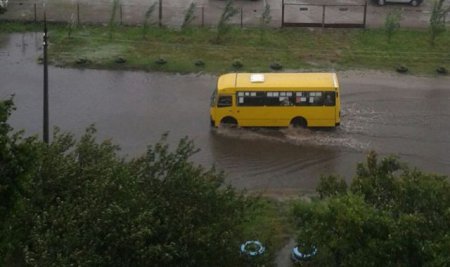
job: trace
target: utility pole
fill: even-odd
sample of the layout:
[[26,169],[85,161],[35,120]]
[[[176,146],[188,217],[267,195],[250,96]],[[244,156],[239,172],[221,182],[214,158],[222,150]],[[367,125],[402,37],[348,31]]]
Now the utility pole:
[[44,10],[44,25],[43,44],[43,48],[44,52],[43,56],[44,76],[43,99],[43,140],[47,145],[49,142],[49,104],[48,97],[49,99],[48,92],[48,71],[47,54],[48,40],[47,31],[46,14]]

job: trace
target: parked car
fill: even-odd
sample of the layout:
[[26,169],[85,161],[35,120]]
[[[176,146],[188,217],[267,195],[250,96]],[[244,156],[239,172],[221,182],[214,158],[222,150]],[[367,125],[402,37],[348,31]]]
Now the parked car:
[[8,1],[9,0],[0,0],[0,7],[5,8],[7,7]]
[[5,11],[6,13],[8,2],[8,0],[0,0],[0,14],[4,13]]
[[377,5],[382,6],[386,4],[387,3],[401,3],[410,4],[412,6],[416,6],[420,5],[423,1],[424,0],[374,0]]

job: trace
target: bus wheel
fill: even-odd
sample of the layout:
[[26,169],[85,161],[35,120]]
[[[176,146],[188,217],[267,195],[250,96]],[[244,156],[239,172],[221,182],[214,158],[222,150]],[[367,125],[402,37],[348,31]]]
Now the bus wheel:
[[292,118],[290,125],[294,128],[306,128],[307,126],[307,121],[302,117],[297,117],[293,119]]
[[236,119],[232,117],[226,117],[222,119],[220,125],[222,127],[232,128],[236,128],[238,125],[238,123]]

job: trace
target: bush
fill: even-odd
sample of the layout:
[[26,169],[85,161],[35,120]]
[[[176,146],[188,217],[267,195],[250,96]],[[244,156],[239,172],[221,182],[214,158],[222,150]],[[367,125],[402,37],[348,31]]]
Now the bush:
[[357,175],[347,190],[340,184],[339,177],[322,179],[319,187],[330,197],[310,202],[298,202],[295,207],[293,213],[297,225],[298,233],[297,239],[305,244],[316,246],[319,252],[312,262],[318,266],[442,266],[449,261],[450,241],[448,234],[450,227],[450,189],[448,177],[423,173],[415,169],[411,170],[394,157],[388,157],[378,162],[376,153],[370,152],[366,164],[358,164]]
[[242,233],[242,222],[248,201],[245,197],[223,184],[223,175],[215,170],[194,165],[189,159],[197,150],[187,138],[182,139],[174,151],[169,150],[165,134],[159,143],[149,147],[145,155],[127,162],[117,155],[118,147],[109,141],[98,142],[95,137],[96,129],[90,126],[78,142],[71,134],[61,133],[56,129],[51,143],[47,146],[33,138],[23,140],[20,133],[14,134],[6,121],[14,105],[10,102],[1,102],[0,144],[2,165],[0,169],[0,211],[2,216],[0,238],[0,253],[3,257],[0,265],[67,266],[71,265],[86,266],[242,266],[238,250]]

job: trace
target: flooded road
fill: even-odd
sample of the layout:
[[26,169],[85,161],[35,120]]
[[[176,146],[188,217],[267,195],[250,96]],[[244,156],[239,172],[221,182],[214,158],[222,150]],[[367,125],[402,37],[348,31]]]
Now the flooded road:
[[[313,191],[321,174],[339,174],[350,180],[354,174],[357,162],[364,161],[367,152],[372,149],[383,155],[394,154],[399,156],[401,160],[426,171],[450,175],[450,160],[448,156],[450,149],[450,77],[418,77],[372,72],[338,72],[341,86],[342,116],[341,126],[334,130],[257,129],[210,129],[209,124],[209,99],[217,77],[209,75],[182,75],[158,73],[64,69],[49,67],[50,112],[50,124],[79,135],[93,122],[98,129],[99,139],[110,138],[121,146],[123,155],[133,157],[144,153],[147,145],[156,143],[164,132],[170,132],[169,142],[174,146],[181,137],[189,136],[201,150],[192,160],[206,166],[215,164],[217,168],[225,171],[229,183],[238,188],[280,196]],[[25,129],[27,135],[42,134],[42,66],[36,63],[41,50],[41,34],[16,34],[0,36],[0,98],[4,99],[13,94],[17,108],[10,121],[16,129]]]

